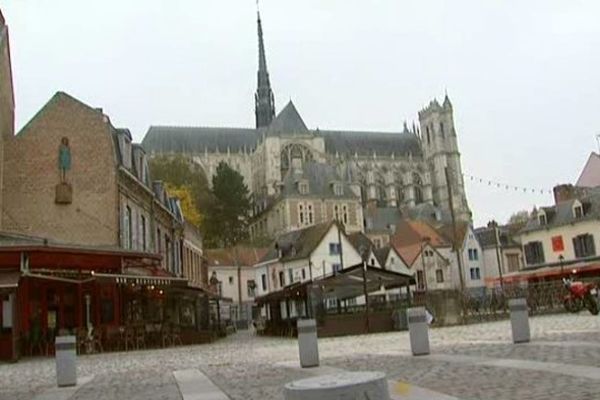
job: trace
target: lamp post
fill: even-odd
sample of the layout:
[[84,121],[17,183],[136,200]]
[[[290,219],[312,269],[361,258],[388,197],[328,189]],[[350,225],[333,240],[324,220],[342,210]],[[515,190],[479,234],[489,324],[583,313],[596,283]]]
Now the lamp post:
[[560,263],[561,273],[561,278],[562,278],[564,270],[564,264],[563,266],[564,257],[561,253],[558,258]]
[[422,238],[421,245],[421,256],[423,271],[424,290],[427,291],[427,278],[425,261],[424,254],[425,245],[429,243],[431,239],[426,236]]

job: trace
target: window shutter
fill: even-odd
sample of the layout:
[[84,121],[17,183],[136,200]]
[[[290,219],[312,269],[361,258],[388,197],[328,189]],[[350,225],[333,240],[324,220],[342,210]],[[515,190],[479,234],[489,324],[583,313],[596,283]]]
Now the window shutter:
[[575,255],[576,258],[580,258],[581,256],[581,249],[579,237],[576,237],[572,239]]
[[588,252],[587,256],[596,256],[594,239],[593,235],[589,234],[587,235],[586,236],[587,246]]

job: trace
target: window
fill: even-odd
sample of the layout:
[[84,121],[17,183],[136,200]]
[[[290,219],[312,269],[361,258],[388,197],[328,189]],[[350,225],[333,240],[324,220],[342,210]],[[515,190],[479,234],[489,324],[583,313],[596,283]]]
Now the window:
[[132,211],[130,207],[126,206],[125,208],[123,232],[124,238],[124,244],[125,248],[130,249],[132,248]]
[[445,135],[444,125],[443,122],[439,122],[441,123],[439,124],[441,136],[444,137]]
[[507,264],[508,272],[515,272],[519,270],[520,265],[519,259],[519,255],[517,254],[507,254],[506,256],[507,260]]
[[375,265],[375,258],[371,258],[370,263],[370,265]]
[[299,214],[299,220],[301,225],[305,224],[304,223],[304,209],[303,204],[299,204],[298,206]]
[[480,268],[478,267],[473,267],[475,268],[470,268],[470,272],[471,280],[479,280],[481,279],[480,272]]
[[233,276],[229,276],[228,279],[229,284],[232,285],[234,284],[234,278]]
[[574,207],[574,217],[578,219],[583,217],[583,209],[581,205],[578,205]]
[[312,204],[309,204],[307,208],[308,208],[308,222],[309,224],[313,224],[313,209]]
[[262,290],[265,291],[267,290],[267,278],[266,274],[262,274],[261,276],[261,280]]
[[424,271],[420,270],[418,270],[417,273],[417,288],[421,290],[425,288]]
[[468,257],[470,261],[474,261],[478,260],[478,250],[476,249],[468,249]]
[[165,254],[166,266],[167,270],[171,270],[172,257],[171,254],[172,249],[171,248],[171,243],[169,238],[165,233]]
[[329,251],[330,255],[339,255],[341,252],[341,244],[339,243],[329,243]]
[[337,196],[342,196],[343,194],[343,188],[342,184],[339,183],[335,183],[333,186],[334,190],[334,194]]
[[538,242],[528,242],[524,247],[526,264],[530,265],[539,264],[544,263],[545,260],[544,255],[543,246],[541,242],[537,241]]
[[332,269],[334,273],[337,273],[341,271],[342,269],[340,264],[338,263],[333,263],[332,265]]
[[288,269],[288,272],[289,284],[292,284],[294,282],[293,271],[292,269]]
[[256,284],[254,280],[248,280],[247,283],[247,291],[248,297],[255,297],[255,294]]
[[439,283],[443,283],[444,281],[443,270],[439,269],[437,269],[436,272],[436,282]]
[[338,205],[334,205],[334,220],[339,221],[340,217],[339,212],[339,207]]
[[160,254],[162,253],[161,233],[161,232],[160,228],[158,228],[157,231],[157,235],[156,252]]
[[306,279],[306,272],[304,268],[301,270],[302,279],[304,279],[302,280]]
[[141,226],[142,246],[142,250],[145,251],[147,250],[147,243],[146,238],[147,232],[146,234],[147,229],[146,224],[146,220],[145,216],[142,215],[141,218]]
[[547,223],[547,218],[545,214],[539,214],[538,216],[539,224],[542,225],[546,225]]
[[381,246],[381,241],[378,237],[377,239],[374,239],[373,242],[376,248],[380,248]]
[[426,127],[426,132],[427,140],[427,144],[430,145],[431,143],[429,127],[427,125]]
[[284,272],[282,271],[279,272],[279,277],[280,287],[284,287],[285,285],[285,279]]
[[573,244],[576,258],[590,257],[595,255],[595,247],[593,235],[587,234],[583,234],[585,235],[580,235],[573,238]]
[[308,184],[306,182],[303,182],[299,183],[299,190],[300,194],[307,194],[308,192]]
[[348,223],[348,212],[347,207],[348,206],[344,205],[342,207],[342,220],[344,225],[347,225]]

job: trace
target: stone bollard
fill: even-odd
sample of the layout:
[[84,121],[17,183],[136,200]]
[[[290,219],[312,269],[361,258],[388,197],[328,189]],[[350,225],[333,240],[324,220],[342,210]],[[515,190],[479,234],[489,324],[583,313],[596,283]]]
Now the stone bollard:
[[317,327],[315,319],[298,319],[297,322],[298,339],[300,362],[302,368],[315,367],[319,366],[318,340],[317,335]]
[[55,340],[56,368],[57,384],[59,387],[66,386],[73,386],[77,384],[76,367],[76,336],[57,336]]
[[510,299],[509,304],[513,343],[524,343],[530,341],[530,332],[527,302],[525,298],[519,298],[515,299]]
[[319,376],[292,382],[285,385],[284,390],[284,396],[285,400],[316,400],[365,399],[390,400],[388,384],[385,373],[379,372],[374,372],[366,371],[364,372],[347,372],[336,374]]
[[407,309],[409,332],[412,353],[416,356],[421,355],[428,355],[430,352],[428,332],[428,325],[426,311],[425,307],[416,307]]

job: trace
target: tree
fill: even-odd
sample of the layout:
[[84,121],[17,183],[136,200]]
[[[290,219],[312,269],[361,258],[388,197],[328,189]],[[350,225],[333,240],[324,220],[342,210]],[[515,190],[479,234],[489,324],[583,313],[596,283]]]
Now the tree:
[[186,220],[197,227],[200,227],[202,222],[202,216],[198,209],[196,205],[189,185],[177,186],[167,183],[166,185],[166,189],[170,196],[177,197],[180,201],[183,214]]
[[225,162],[221,162],[218,166],[212,180],[212,192],[214,199],[210,204],[207,210],[204,227],[205,227],[205,244],[210,247],[225,247],[232,246],[248,237],[248,225],[250,206],[249,192],[242,175],[230,167]]
[[[195,208],[199,216],[200,226],[202,229],[202,216],[209,207],[212,202],[211,193],[208,186],[208,180],[202,168],[195,164],[189,159],[181,155],[173,156],[157,156],[150,159],[149,164],[152,180],[162,180],[169,187],[176,190],[182,189],[188,191],[191,198],[191,202]],[[186,217],[191,216],[191,219],[196,219],[195,214],[189,211]],[[184,192],[182,195],[187,196]]]

